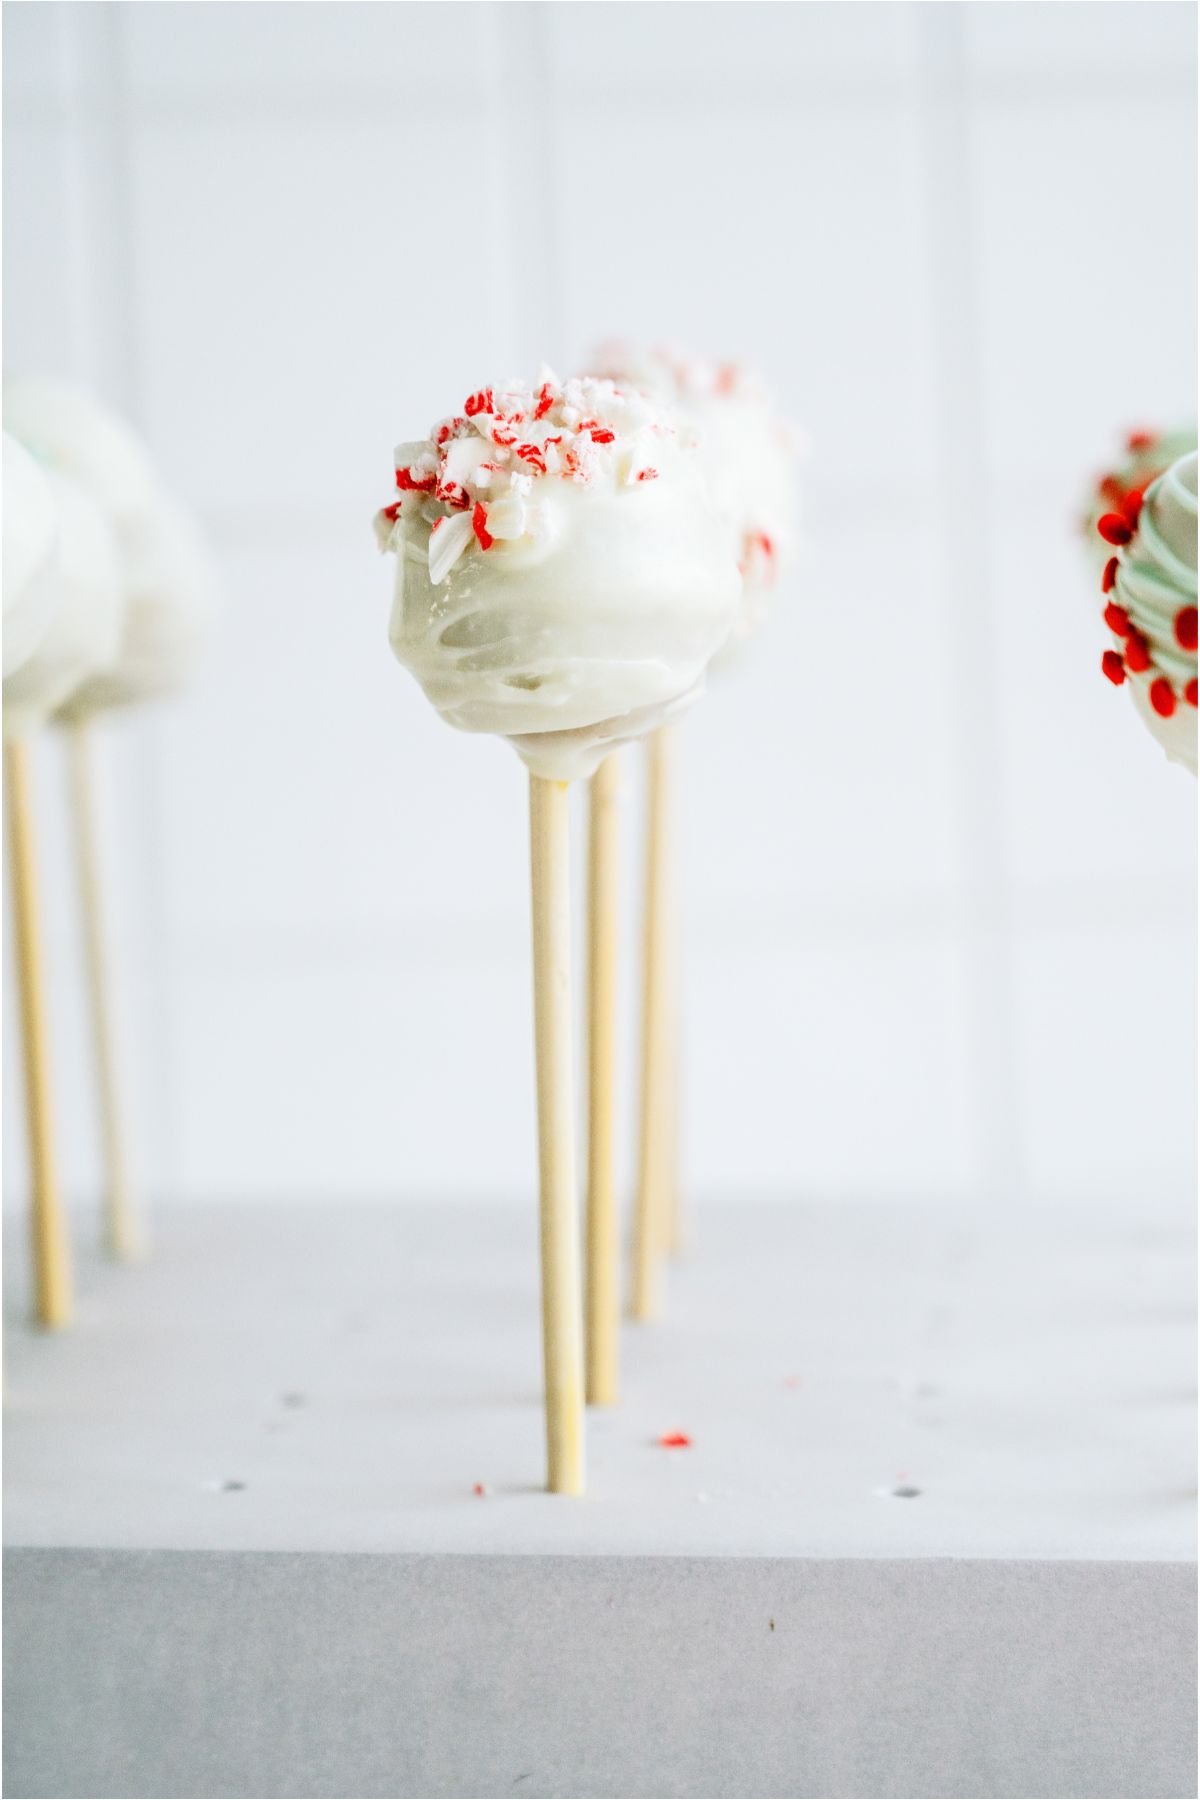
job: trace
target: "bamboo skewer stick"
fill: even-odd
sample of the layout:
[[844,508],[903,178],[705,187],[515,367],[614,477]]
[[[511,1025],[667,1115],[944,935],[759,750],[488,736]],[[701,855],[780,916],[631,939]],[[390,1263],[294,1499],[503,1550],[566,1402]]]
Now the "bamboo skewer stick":
[[108,1249],[120,1259],[135,1260],[145,1253],[143,1234],[131,1195],[119,1090],[118,1065],[98,841],[93,774],[92,737],[89,725],[81,722],[70,725],[68,734],[78,877],[84,932],[89,1001],[97,1078],[105,1177],[104,1216]]
[[641,1100],[637,1188],[634,1209],[630,1311],[635,1320],[654,1318],[658,1307],[658,1268],[668,1236],[669,1185],[674,1175],[670,1154],[671,1120],[671,915],[669,885],[670,847],[669,838],[673,740],[670,728],[662,727],[650,739],[649,750],[645,870]]
[[575,1148],[570,943],[569,789],[567,783],[530,776],[530,803],[534,997],[539,1155],[543,1334],[548,1471],[547,1486],[551,1492],[578,1495],[584,1489],[583,1378],[583,1338]]
[[22,1034],[32,1192],[30,1217],[35,1318],[45,1328],[58,1329],[70,1324],[73,1307],[69,1246],[55,1163],[50,1094],[51,1083],[44,976],[44,965],[27,745],[22,738],[5,741],[9,837],[11,861],[14,930]]
[[619,1383],[618,1227],[614,1172],[614,1085],[616,1054],[619,785],[619,764],[615,752],[603,761],[589,782],[588,932],[588,1126],[586,1225],[586,1363],[588,1403],[613,1406],[618,1400]]

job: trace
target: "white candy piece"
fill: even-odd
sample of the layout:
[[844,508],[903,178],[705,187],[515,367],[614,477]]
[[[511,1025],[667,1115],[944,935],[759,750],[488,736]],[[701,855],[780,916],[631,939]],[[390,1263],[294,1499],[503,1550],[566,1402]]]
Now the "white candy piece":
[[6,432],[3,437],[3,670],[5,679],[29,661],[47,632],[57,605],[57,595],[51,578],[57,528],[54,498],[47,474],[22,445]]
[[72,481],[52,470],[46,472],[58,523],[52,562],[39,577],[54,593],[54,606],[46,629],[30,657],[3,678],[4,728],[8,736],[19,736],[46,722],[89,675],[108,666],[119,652],[126,599],[117,542],[107,516],[95,500]]
[[732,542],[712,498],[694,441],[650,402],[597,381],[553,382],[538,389],[487,390],[471,416],[448,422],[451,434],[443,444],[404,445],[397,454],[403,497],[376,520],[382,544],[398,558],[389,641],[445,719],[460,729],[506,736],[534,774],[561,781],[588,776],[613,746],[651,730],[702,694],[705,668],[734,625],[741,588]]
[[115,657],[71,695],[66,711],[76,719],[101,709],[164,697],[186,684],[202,648],[212,614],[215,583],[200,536],[187,514],[163,493],[142,442],[129,427],[82,390],[62,381],[27,378],[5,384],[4,422],[45,465],[73,479],[90,494],[108,516],[115,536],[127,598],[123,638]]

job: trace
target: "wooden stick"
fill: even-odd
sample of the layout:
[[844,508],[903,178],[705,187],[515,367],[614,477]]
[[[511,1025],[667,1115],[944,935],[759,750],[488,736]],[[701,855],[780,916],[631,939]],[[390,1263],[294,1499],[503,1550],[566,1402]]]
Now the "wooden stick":
[[658,1268],[668,1235],[669,1185],[673,1177],[669,1149],[671,1130],[671,1015],[669,858],[670,805],[673,738],[669,727],[656,731],[649,744],[645,869],[641,1106],[637,1187],[634,1208],[630,1310],[635,1319],[646,1320],[656,1316],[658,1305]]
[[144,1254],[143,1234],[131,1196],[120,1103],[117,1058],[100,866],[92,762],[92,732],[85,722],[76,722],[68,730],[78,878],[85,939],[85,953],[105,1171],[104,1219],[108,1249],[120,1259],[135,1260]]
[[614,752],[602,762],[589,783],[588,936],[588,1111],[586,1327],[587,1401],[593,1405],[614,1405],[619,1397],[618,1225],[614,1173],[614,1087],[616,1052],[619,781],[618,757]]
[[5,741],[14,929],[23,1049],[31,1180],[31,1243],[36,1321],[49,1330],[69,1325],[74,1304],[67,1230],[57,1178],[52,1131],[48,1040],[43,955],[27,744],[20,738]]
[[530,775],[530,807],[535,1032],[539,1153],[543,1332],[548,1470],[547,1485],[550,1492],[579,1495],[584,1487],[582,1304],[575,1151],[570,946],[569,785]]

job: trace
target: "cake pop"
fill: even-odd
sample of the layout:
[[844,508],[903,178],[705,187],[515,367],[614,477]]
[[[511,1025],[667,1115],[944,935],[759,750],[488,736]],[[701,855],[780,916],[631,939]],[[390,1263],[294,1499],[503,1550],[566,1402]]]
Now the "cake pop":
[[124,599],[113,536],[102,510],[74,481],[52,470],[42,472],[5,442],[5,627],[13,617],[18,647],[6,663],[3,681],[5,758],[16,949],[31,1169],[31,1226],[35,1317],[48,1329],[70,1322],[72,1295],[67,1233],[58,1185],[52,1123],[51,1078],[28,739],[88,674],[114,657],[120,637]]
[[5,384],[5,418],[51,473],[78,486],[102,516],[113,541],[115,565],[122,596],[121,632],[111,651],[70,684],[54,708],[58,722],[67,728],[75,837],[105,1169],[105,1219],[110,1248],[129,1258],[142,1250],[142,1229],[131,1198],[118,1081],[92,763],[92,721],[101,713],[138,702],[161,699],[183,687],[199,655],[212,607],[213,580],[200,536],[184,511],[163,491],[148,454],[135,432],[85,390],[56,379],[23,378]]
[[[742,576],[742,596],[735,628],[712,663],[713,673],[731,668],[762,619],[782,561],[794,551],[798,531],[797,435],[776,415],[763,384],[735,363],[694,358],[672,349],[642,350],[616,342],[603,347],[592,361],[597,371],[673,407],[695,427],[716,500]],[[663,1249],[680,1249],[682,1235],[681,1198],[678,1170],[679,1020],[678,920],[673,866],[667,842],[673,830],[676,747],[665,732],[648,744],[644,913],[641,1113],[631,1272],[631,1308],[635,1317],[648,1318],[657,1310],[657,1262]],[[612,1070],[593,1064],[589,1076],[595,1110],[602,1121],[608,1116],[595,1090],[612,1081]]]
[[1111,553],[1103,571],[1104,617],[1115,643],[1102,657],[1103,673],[1116,685],[1128,684],[1140,715],[1169,758],[1197,773],[1197,454],[1194,450],[1173,463],[1150,483],[1141,499],[1100,517],[1096,531]]
[[612,747],[655,728],[702,693],[706,666],[733,626],[741,585],[730,540],[710,494],[694,437],[654,403],[603,380],[542,381],[481,388],[423,441],[400,446],[395,457],[398,497],[376,517],[378,539],[397,559],[390,637],[395,652],[450,724],[507,738],[530,770],[534,955],[544,1329],[549,1487],[560,1492],[582,1491],[582,1330],[575,1189],[567,815],[567,782],[590,775]]

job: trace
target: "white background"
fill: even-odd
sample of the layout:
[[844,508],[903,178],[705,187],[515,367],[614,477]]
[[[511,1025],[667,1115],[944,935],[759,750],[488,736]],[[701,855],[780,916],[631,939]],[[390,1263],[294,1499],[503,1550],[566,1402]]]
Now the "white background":
[[[1194,8],[1137,5],[5,5],[5,352],[8,368],[80,376],[130,413],[209,530],[225,581],[225,617],[192,697],[112,730],[104,795],[137,1161],[154,1200],[444,1195],[527,1202],[534,1179],[524,780],[507,747],[448,732],[386,650],[389,568],[375,555],[369,519],[391,490],[391,453],[482,381],[549,360],[563,370],[614,331],[750,359],[809,433],[808,549],[751,656],[686,725],[688,1155],[697,1193],[960,1197],[964,1205],[1135,1193],[1149,1207],[1187,1192],[1194,1139],[1194,783],[1163,760],[1127,701],[1102,680],[1096,582],[1076,526],[1083,493],[1127,426],[1189,420],[1195,406]],[[51,742],[37,756],[63,1170],[73,1199],[92,1198],[98,1172],[60,759]],[[17,1058],[8,1057],[5,1188],[19,1202],[25,1183]]]

